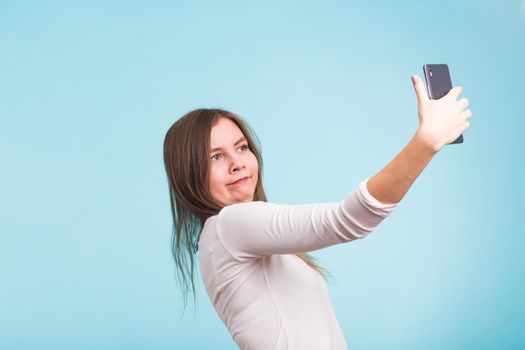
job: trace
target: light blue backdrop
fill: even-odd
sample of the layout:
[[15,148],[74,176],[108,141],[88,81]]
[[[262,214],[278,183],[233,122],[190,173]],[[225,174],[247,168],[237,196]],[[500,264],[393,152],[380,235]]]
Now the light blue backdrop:
[[449,63],[453,85],[463,85],[473,116],[463,144],[448,146],[434,158],[391,217],[366,239],[316,252],[322,265],[334,275],[329,287],[336,313],[351,349],[525,349],[525,231],[522,226],[525,170],[523,151],[524,120],[525,4],[522,0],[496,1],[279,1],[275,2],[121,1],[4,1],[0,1],[0,349],[235,349],[235,344],[215,313],[200,282],[195,315],[191,306],[181,320],[182,303],[173,278],[174,268],[169,249],[171,229],[167,182],[162,161],[162,141],[169,126],[184,113],[198,107],[222,107],[244,116],[261,139],[265,165],[265,186],[271,202],[300,203],[341,200],[365,178],[374,175],[404,147],[418,126],[417,105],[409,75],[422,73],[423,63]]

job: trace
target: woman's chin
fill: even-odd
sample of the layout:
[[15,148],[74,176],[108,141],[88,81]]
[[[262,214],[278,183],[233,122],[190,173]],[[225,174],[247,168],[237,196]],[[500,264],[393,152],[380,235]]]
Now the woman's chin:
[[246,193],[245,195],[235,196],[235,197],[231,199],[232,204],[240,203],[244,203],[253,201],[254,196],[253,193]]

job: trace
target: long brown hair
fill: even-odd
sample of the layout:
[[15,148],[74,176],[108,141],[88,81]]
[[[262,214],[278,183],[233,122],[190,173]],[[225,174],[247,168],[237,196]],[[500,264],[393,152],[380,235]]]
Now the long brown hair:
[[[259,164],[258,179],[254,195],[254,201],[267,201],[262,182],[262,175],[263,163],[258,140],[247,123],[243,121],[241,117],[231,112],[221,109],[196,109],[186,114],[174,123],[169,129],[164,140],[164,163],[169,185],[169,193],[173,224],[172,233],[172,253],[176,266],[176,277],[184,299],[184,307],[186,307],[188,295],[191,292],[195,301],[195,255],[198,250],[198,241],[204,224],[208,218],[219,213],[222,208],[212,197],[209,188],[208,168],[209,164],[209,146],[211,129],[221,117],[229,119],[237,125],[245,137],[249,148],[255,156]],[[298,257],[326,278],[326,271],[318,265],[313,257],[305,253],[297,253]]]

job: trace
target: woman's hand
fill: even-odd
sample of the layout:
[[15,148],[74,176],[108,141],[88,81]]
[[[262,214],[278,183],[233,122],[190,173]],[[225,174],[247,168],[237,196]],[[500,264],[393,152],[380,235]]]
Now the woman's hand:
[[437,100],[433,100],[429,99],[423,83],[419,76],[415,75],[412,78],[418,102],[419,127],[417,132],[433,151],[438,152],[443,146],[456,140],[470,125],[468,119],[472,116],[472,112],[468,109],[469,101],[465,98],[457,100],[458,95],[462,92],[463,88],[459,86],[455,87],[448,92],[448,94]]

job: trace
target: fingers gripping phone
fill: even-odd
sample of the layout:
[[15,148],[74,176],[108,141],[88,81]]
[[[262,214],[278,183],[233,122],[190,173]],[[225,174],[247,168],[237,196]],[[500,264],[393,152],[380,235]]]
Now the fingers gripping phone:
[[[423,66],[423,67],[429,98],[433,100],[439,99],[444,96],[452,89],[452,85],[448,67],[448,65],[444,64],[427,64]],[[463,135],[460,135],[457,139],[449,144],[454,144],[463,143]]]

